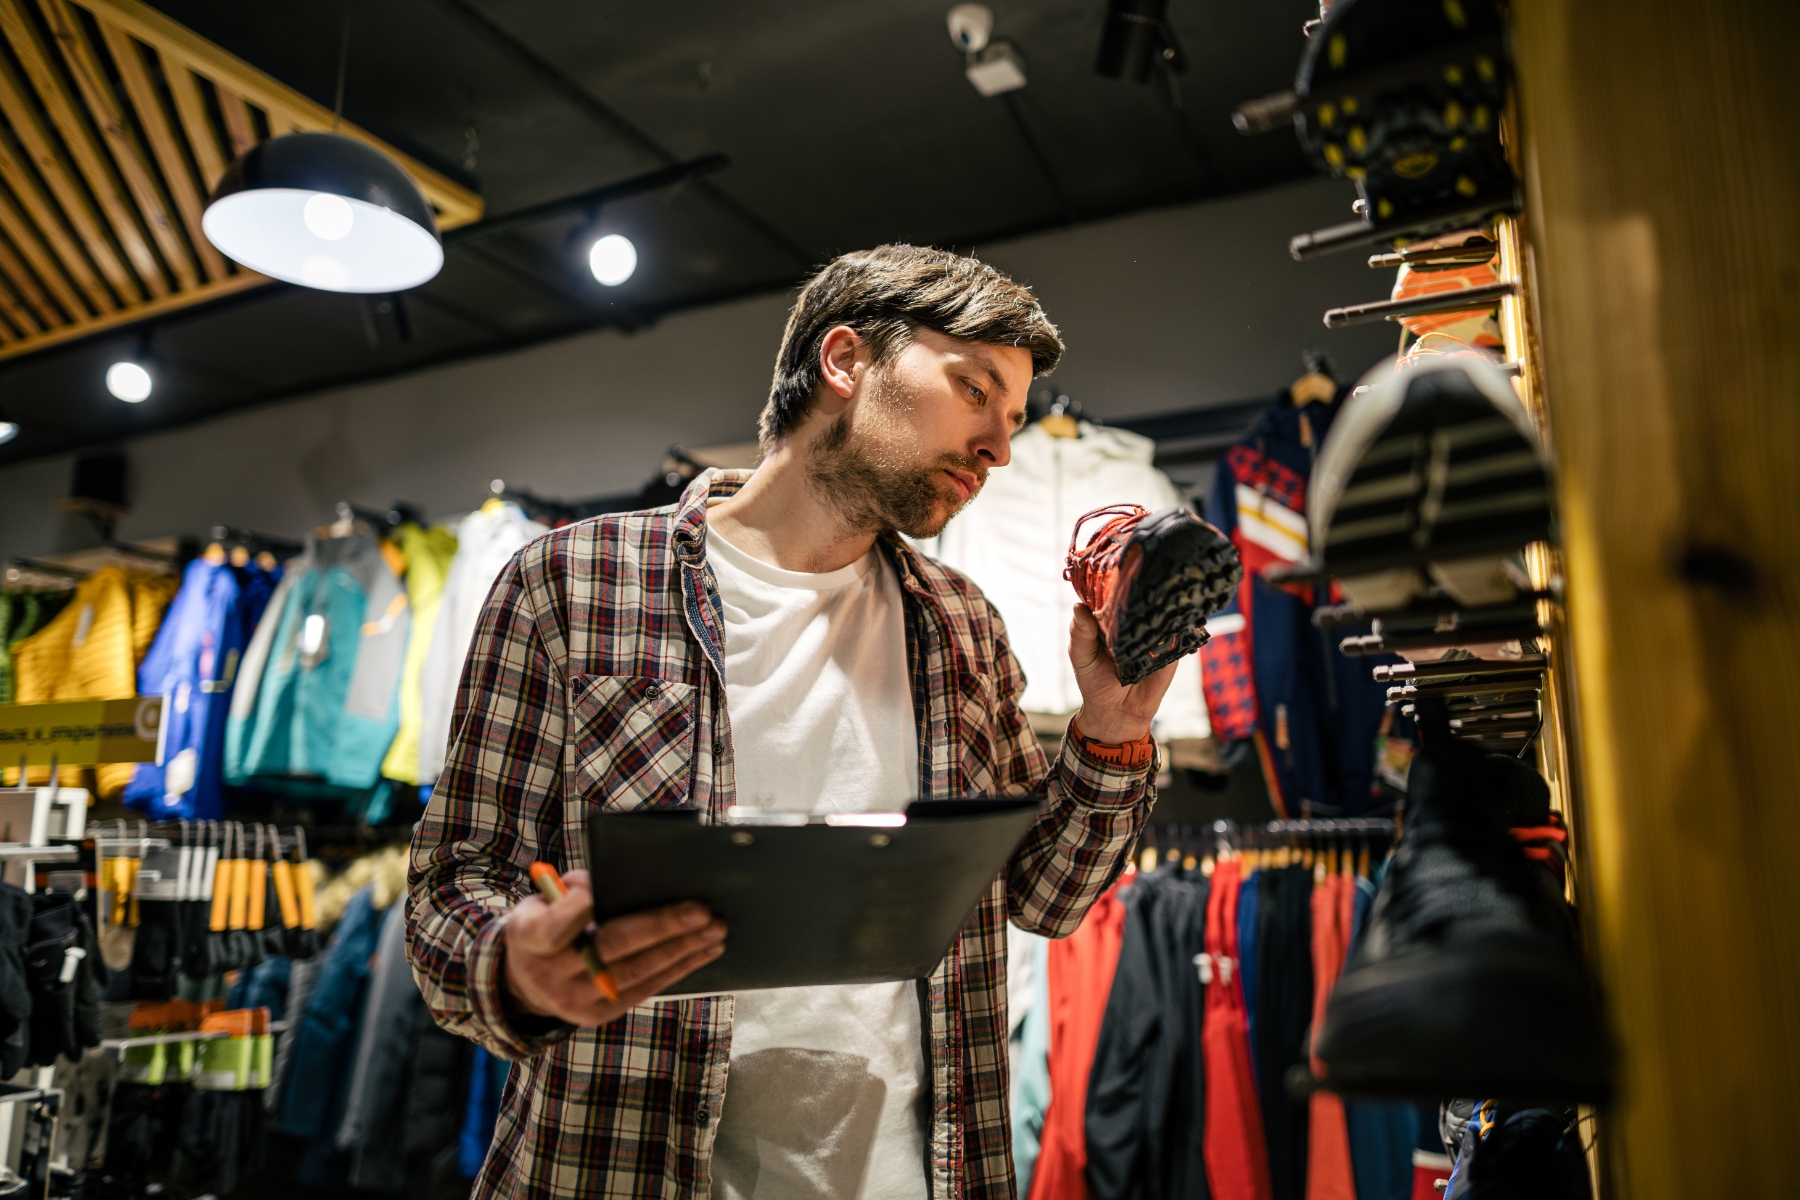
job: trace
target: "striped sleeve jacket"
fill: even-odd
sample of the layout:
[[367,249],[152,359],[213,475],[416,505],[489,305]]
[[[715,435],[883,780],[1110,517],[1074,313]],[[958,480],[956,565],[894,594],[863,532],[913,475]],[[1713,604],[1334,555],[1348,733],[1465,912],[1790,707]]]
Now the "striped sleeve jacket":
[[[734,1004],[729,996],[647,1003],[602,1029],[522,1028],[502,1002],[501,931],[506,912],[530,890],[526,868],[537,858],[571,869],[585,866],[584,817],[593,809],[695,808],[715,820],[733,803],[733,755],[725,695],[721,607],[705,557],[705,502],[735,493],[749,473],[710,471],[696,480],[676,507],[592,519],[537,539],[503,570],[482,613],[459,686],[448,761],[413,841],[408,902],[409,955],[419,984],[438,1023],[519,1064],[506,1085],[494,1141],[474,1188],[474,1197],[707,1197],[712,1140],[724,1098]],[[1154,799],[1150,768],[1110,767],[1065,740],[1057,762],[1048,763],[1016,702],[1025,684],[997,614],[971,582],[889,537],[881,542],[901,581],[924,797],[1042,792],[1044,810],[921,991],[929,1051],[928,1169],[933,1199],[1012,1200],[1014,1188],[1009,1144],[1005,921],[1050,936],[1067,936],[1117,875]]]

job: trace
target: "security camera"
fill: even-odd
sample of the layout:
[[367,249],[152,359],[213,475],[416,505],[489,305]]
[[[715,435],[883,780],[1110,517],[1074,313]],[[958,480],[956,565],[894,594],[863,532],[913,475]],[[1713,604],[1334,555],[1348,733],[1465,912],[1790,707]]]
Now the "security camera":
[[981,4],[968,3],[958,5],[950,9],[947,15],[947,26],[952,41],[960,50],[971,54],[981,51],[988,43],[993,28],[994,20],[992,10]]

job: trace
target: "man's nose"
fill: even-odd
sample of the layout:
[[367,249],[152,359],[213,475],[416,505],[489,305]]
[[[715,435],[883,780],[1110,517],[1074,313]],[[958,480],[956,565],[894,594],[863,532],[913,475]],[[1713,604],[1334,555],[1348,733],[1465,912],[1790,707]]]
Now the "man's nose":
[[972,454],[990,467],[1005,467],[1010,461],[1010,443],[1011,427],[1009,419],[1005,415],[996,413],[984,426],[971,448]]

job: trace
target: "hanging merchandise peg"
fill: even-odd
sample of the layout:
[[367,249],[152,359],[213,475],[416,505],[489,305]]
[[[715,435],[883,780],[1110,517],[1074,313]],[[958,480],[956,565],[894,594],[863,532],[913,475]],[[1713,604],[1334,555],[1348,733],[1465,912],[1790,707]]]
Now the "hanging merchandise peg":
[[1409,662],[1376,666],[1373,670],[1374,679],[1381,682],[1422,681],[1443,678],[1463,678],[1528,671],[1540,673],[1548,668],[1548,660],[1543,654],[1529,654],[1516,659],[1494,659],[1464,658],[1417,663]]
[[1517,285],[1508,281],[1454,291],[1378,301],[1328,309],[1322,318],[1326,328],[1335,329],[1382,320],[1397,320],[1407,317],[1482,308],[1517,294]]

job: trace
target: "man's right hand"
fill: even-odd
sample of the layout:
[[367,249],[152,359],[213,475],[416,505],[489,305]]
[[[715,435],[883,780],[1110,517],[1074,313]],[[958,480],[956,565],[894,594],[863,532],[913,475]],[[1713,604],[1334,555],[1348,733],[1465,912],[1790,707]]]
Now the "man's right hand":
[[609,1003],[592,982],[575,946],[592,922],[592,896],[588,871],[572,870],[562,877],[568,893],[553,905],[535,894],[521,900],[506,920],[504,931],[503,983],[518,1008],[532,1015],[553,1017],[581,1027],[607,1024],[684,976],[719,957],[724,948],[725,926],[698,903],[677,904],[617,918],[598,927],[593,943],[614,977],[620,999]]

